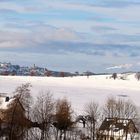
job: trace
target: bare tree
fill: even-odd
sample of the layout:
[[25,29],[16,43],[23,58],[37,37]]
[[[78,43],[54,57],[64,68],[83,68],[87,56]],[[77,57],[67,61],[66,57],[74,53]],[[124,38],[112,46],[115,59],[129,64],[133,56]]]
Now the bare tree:
[[137,72],[135,75],[136,78],[139,82],[140,78],[140,72]]
[[117,73],[113,73],[112,76],[113,79],[115,80],[117,77]]
[[[31,110],[31,106],[33,103],[33,99],[31,95],[31,90],[29,89],[33,86],[29,83],[25,83],[25,84],[20,85],[22,86],[17,87],[15,91],[14,92],[15,96],[14,97],[19,100],[19,101],[25,110],[26,117],[27,117],[29,121],[30,117],[31,113],[30,114]],[[25,136],[27,140],[28,140],[28,128],[25,135]]]
[[98,103],[97,103],[93,101],[91,102],[90,102],[85,105],[85,109],[84,110],[86,115],[87,123],[87,127],[89,128],[90,132],[90,136],[91,140],[95,140],[96,138],[96,134],[97,122],[99,118],[100,114],[99,107]]
[[[38,127],[39,127],[41,131],[41,135],[39,139],[42,140],[49,140],[51,136],[50,134],[50,130],[52,122],[52,118],[54,113],[54,104],[56,103],[54,103],[52,95],[47,91],[48,92],[41,92],[37,98],[36,103],[33,109],[33,118],[32,116],[33,121],[38,123]],[[38,133],[37,135],[39,136]],[[37,137],[36,135],[35,137]]]
[[116,117],[116,99],[113,97],[109,97],[106,102],[103,108],[103,115],[106,117],[111,118]]
[[103,113],[105,116],[106,117],[112,118],[114,117],[123,118],[130,119],[134,119],[138,117],[137,108],[133,103],[131,100],[127,100],[119,99],[118,100],[113,97],[112,97],[108,98],[108,99],[103,109]]
[[60,72],[60,77],[65,77],[65,73],[64,72]]
[[131,100],[125,100],[127,101],[120,99],[117,101],[117,106],[116,107],[118,114],[118,116],[122,118],[133,119],[133,120],[137,118],[138,116],[137,108],[133,103]]
[[30,83],[25,83],[27,84],[22,84],[21,86],[17,87],[15,91],[14,92],[15,96],[14,97],[18,99],[25,109],[28,110],[33,101],[31,94],[30,88],[32,87]]
[[[20,133],[22,132],[22,136],[23,134],[23,128],[27,130],[29,123],[29,122],[26,115],[26,111],[28,112],[30,104],[29,102],[31,99],[30,93],[30,89],[31,85],[28,83],[24,84],[20,85],[22,86],[17,87],[17,88],[14,93],[15,93],[15,96],[13,98],[14,100],[7,111],[6,116],[7,114],[7,119],[9,115],[10,119],[8,119],[8,123],[10,124],[9,139],[12,140],[14,136],[14,139],[16,139],[16,137],[17,133],[15,132],[19,132],[15,129],[19,128],[22,128],[22,131],[20,129]],[[23,123],[20,122],[22,121]]]

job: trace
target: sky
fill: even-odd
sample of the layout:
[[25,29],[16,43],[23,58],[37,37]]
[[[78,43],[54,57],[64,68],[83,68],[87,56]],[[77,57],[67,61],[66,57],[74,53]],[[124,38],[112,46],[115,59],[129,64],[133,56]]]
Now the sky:
[[23,66],[31,66],[35,64],[39,66],[54,70],[62,70],[75,72],[76,71],[108,72],[139,71],[140,69],[140,8],[140,0],[67,0],[23,0],[25,1],[17,0],[0,0],[0,62],[10,62],[14,64],[19,64]]

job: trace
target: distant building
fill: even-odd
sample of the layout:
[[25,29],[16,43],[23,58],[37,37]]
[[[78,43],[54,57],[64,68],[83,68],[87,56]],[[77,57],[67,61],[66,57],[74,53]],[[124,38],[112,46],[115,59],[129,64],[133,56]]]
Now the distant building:
[[63,72],[48,70],[45,68],[36,66],[35,64],[31,67],[27,67],[18,65],[14,65],[10,63],[1,63],[0,61],[0,75],[4,75],[5,76],[10,75],[15,76],[13,75],[24,76],[47,76],[62,77],[72,76],[76,75],[69,72]]
[[1,63],[0,61],[0,67],[6,67],[4,68],[9,67],[11,66],[11,63],[5,63],[7,62]]
[[135,125],[133,121],[131,119],[115,118],[106,118],[103,122],[99,129],[98,133],[97,134],[97,140],[139,140],[138,131],[138,130]]

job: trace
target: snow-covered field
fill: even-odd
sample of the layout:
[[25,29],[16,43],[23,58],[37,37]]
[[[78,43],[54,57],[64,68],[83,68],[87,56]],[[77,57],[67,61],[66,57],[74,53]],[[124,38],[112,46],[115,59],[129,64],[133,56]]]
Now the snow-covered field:
[[139,107],[140,107],[140,81],[136,81],[134,74],[130,74],[129,76],[128,74],[127,80],[123,80],[117,79],[118,80],[109,79],[109,75],[100,75],[92,76],[88,78],[86,76],[80,77],[67,77],[63,78],[49,77],[32,77],[12,76],[0,76],[0,93],[12,93],[15,89],[15,88],[23,83],[27,83],[28,82],[32,84],[31,92],[34,97],[38,95],[40,92],[49,91],[54,95],[54,98],[61,98],[66,97],[71,103],[73,108],[76,112],[80,112],[82,111],[85,104],[93,100],[98,102],[99,104],[103,105],[109,96],[113,96],[117,98],[130,99]]

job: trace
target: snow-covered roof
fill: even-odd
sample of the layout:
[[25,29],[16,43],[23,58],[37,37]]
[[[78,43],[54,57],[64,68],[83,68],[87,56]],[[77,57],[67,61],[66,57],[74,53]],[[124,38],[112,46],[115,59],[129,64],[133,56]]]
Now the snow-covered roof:
[[113,131],[114,135],[123,135],[125,129],[126,130],[128,127],[127,127],[130,123],[133,124],[133,128],[132,131],[136,133],[138,133],[138,131],[133,122],[131,119],[117,118],[106,118],[103,122],[99,130],[101,131],[105,134],[112,134]]
[[13,102],[14,98],[11,98],[7,96],[1,95],[0,96],[0,109],[7,109],[9,105]]

